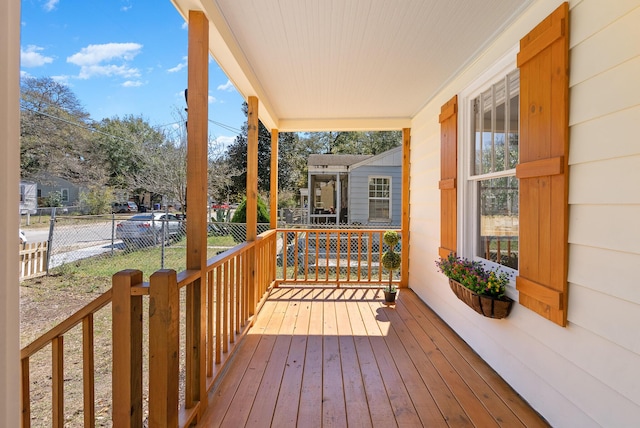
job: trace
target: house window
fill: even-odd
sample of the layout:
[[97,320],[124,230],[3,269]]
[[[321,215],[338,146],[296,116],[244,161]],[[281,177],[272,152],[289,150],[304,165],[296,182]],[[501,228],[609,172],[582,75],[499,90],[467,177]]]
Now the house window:
[[461,171],[466,177],[467,182],[465,205],[462,210],[469,232],[463,239],[469,241],[464,245],[474,257],[488,264],[496,264],[514,271],[518,271],[518,215],[519,211],[518,198],[519,185],[515,174],[519,156],[519,70],[515,69],[505,76],[482,88],[468,98],[469,142],[468,171]]
[[23,203],[25,202],[25,185],[20,185],[20,202]]
[[69,190],[65,188],[61,189],[61,202],[66,203],[70,202],[69,201]]
[[391,177],[369,177],[369,198],[369,221],[389,221],[391,218]]

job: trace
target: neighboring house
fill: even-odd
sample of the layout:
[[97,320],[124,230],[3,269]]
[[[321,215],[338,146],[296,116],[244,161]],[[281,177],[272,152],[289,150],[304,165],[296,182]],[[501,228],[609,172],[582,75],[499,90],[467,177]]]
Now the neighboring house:
[[37,187],[36,183],[24,181],[20,181],[20,199],[19,206],[20,214],[36,214],[37,210]]
[[401,148],[398,147],[377,155],[346,155],[316,154],[310,155],[308,161],[309,189],[311,189],[309,201],[309,223],[351,223],[387,226],[400,224],[401,202],[401,178],[402,155]]
[[62,206],[71,206],[78,205],[80,195],[81,187],[76,185],[65,179],[59,177],[47,176],[38,181],[37,194],[38,199],[43,199],[48,197],[55,192],[59,192],[61,196],[61,202]]

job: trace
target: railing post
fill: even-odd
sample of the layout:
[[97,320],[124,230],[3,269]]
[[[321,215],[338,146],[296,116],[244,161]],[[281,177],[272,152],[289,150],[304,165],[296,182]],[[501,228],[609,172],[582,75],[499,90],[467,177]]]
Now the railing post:
[[179,345],[179,295],[175,270],[159,270],[150,276],[149,330],[149,426],[178,427],[178,407]]
[[142,282],[142,272],[138,270],[124,270],[115,274],[112,279],[112,316],[113,360],[112,379],[113,427],[142,427],[142,296],[131,296],[131,287]]

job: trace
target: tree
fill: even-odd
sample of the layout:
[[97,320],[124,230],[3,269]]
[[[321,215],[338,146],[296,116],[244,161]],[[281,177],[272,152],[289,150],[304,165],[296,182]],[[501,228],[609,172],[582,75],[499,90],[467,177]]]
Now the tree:
[[[117,116],[112,118],[104,119],[95,127],[97,131],[95,137],[96,145],[107,168],[108,178],[107,184],[117,189],[132,191],[141,186],[141,181],[146,185],[150,182],[144,175],[154,171],[153,167],[157,160],[168,155],[161,150],[166,147],[166,138],[163,133],[155,129],[143,118],[130,115],[121,119]],[[154,180],[153,184],[157,184]]]
[[80,185],[104,182],[105,173],[102,164],[96,157],[98,153],[93,149],[91,130],[92,123],[88,114],[70,88],[48,77],[38,78],[27,77],[21,80],[21,177],[40,181],[48,175],[61,177]]

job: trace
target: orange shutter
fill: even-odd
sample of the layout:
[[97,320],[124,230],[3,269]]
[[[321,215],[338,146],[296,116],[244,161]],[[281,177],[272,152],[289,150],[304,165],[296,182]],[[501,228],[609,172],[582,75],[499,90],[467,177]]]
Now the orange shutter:
[[568,36],[568,4],[564,3],[521,40],[517,62],[520,69],[520,162],[515,171],[520,183],[519,246],[519,276],[515,279],[519,292],[519,303],[560,325],[565,326],[567,317],[568,193],[568,86],[569,73]]
[[457,237],[457,109],[457,96],[454,97],[442,106],[439,121],[441,125],[441,179],[439,183],[439,187],[441,191],[441,245],[439,249],[439,253],[440,257],[447,257],[451,252],[456,253]]

